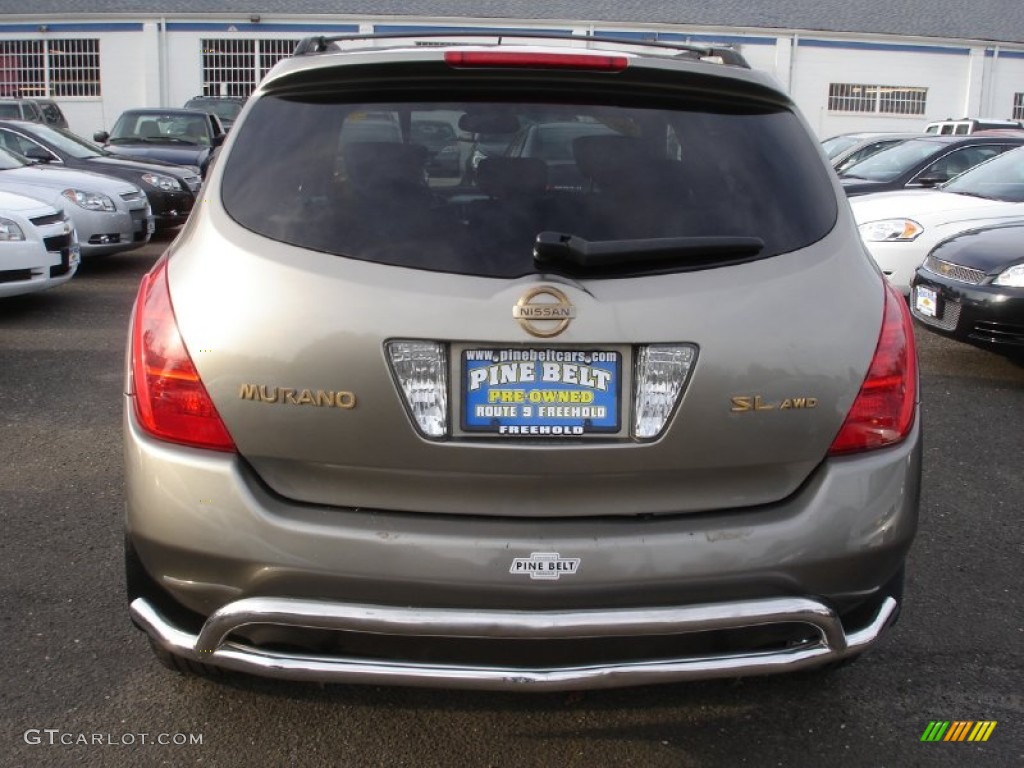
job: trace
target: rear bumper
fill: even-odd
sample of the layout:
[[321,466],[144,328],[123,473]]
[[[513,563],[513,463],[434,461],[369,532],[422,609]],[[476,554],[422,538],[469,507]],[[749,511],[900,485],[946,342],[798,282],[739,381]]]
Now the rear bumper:
[[[918,425],[906,441],[889,449],[826,461],[793,496],[780,503],[757,508],[665,516],[552,519],[422,514],[296,504],[269,491],[238,456],[166,445],[140,434],[128,407],[125,416],[127,539],[150,588],[128,587],[135,622],[169,652],[209,664],[271,676],[306,679],[484,687],[596,687],[790,670],[826,663],[865,650],[891,621],[898,605],[886,589],[901,570],[916,531],[922,444]],[[595,660],[572,648],[558,665],[505,663],[476,664],[457,655],[457,644],[442,644],[443,658],[422,660],[383,649],[390,636],[413,636],[431,642],[440,637],[483,637],[518,642],[523,631],[538,632],[528,645],[552,637],[572,637],[583,625],[586,638],[660,638],[657,654],[631,656],[632,649]],[[664,635],[803,625],[797,640],[773,646],[736,644],[734,636],[710,649],[665,654]],[[341,642],[325,655],[316,643],[306,643],[309,628],[338,633],[382,633],[380,646],[357,658]],[[578,564],[546,576],[515,567],[515,562],[552,559]],[[299,654],[279,650],[285,646],[317,649]],[[665,626],[648,636],[652,623]]]
[[[331,682],[542,691],[603,688],[710,678],[788,672],[836,661],[864,652],[895,619],[898,607],[894,598],[885,597],[867,626],[848,635],[834,612],[819,601],[795,598],[656,609],[535,613],[397,608],[320,602],[307,600],[255,598],[237,601],[221,608],[207,620],[197,636],[176,628],[143,598],[136,599],[131,606],[132,619],[164,650],[191,660],[241,672],[286,679]],[[538,640],[706,632],[785,623],[805,624],[815,629],[818,639],[798,646],[772,651],[663,658],[656,660],[526,669],[511,667],[417,663],[265,651],[228,640],[231,631],[253,624],[260,624],[439,638],[488,637]]]

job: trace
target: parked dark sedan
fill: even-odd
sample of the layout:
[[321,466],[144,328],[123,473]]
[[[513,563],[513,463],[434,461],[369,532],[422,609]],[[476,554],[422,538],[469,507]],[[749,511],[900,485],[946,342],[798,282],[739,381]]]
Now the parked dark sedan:
[[967,343],[1018,356],[1024,356],[1024,220],[1016,222],[970,230],[939,243],[928,255],[912,282],[911,307],[914,317],[930,330]]
[[182,166],[155,160],[134,159],[115,155],[68,131],[53,127],[24,121],[0,121],[0,146],[14,151],[34,161],[52,166],[91,171],[130,181],[138,186],[147,194],[157,230],[169,229],[183,224],[192,209],[201,181],[198,167]]
[[110,132],[102,131],[95,133],[93,139],[112,153],[139,158],[160,160],[180,165],[197,166],[204,175],[209,164],[213,150],[223,142],[225,132],[217,115],[196,109],[153,108],[126,110],[118,119]]
[[1005,151],[1024,145],[1024,137],[1006,136],[922,136],[906,140],[873,154],[853,165],[845,167],[838,172],[847,196],[917,188],[932,188]]

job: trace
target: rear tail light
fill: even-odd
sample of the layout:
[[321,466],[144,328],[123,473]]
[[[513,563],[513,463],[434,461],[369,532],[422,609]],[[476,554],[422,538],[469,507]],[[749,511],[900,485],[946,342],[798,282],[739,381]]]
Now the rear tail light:
[[566,69],[613,72],[622,72],[628,67],[627,57],[585,53],[552,53],[497,51],[447,51],[445,55],[445,63],[454,68],[511,68],[534,69]]
[[135,412],[140,428],[155,438],[194,447],[223,451],[235,451],[235,446],[209,395],[201,381],[178,330],[169,293],[166,271],[168,263],[164,260],[143,279],[136,302],[132,327],[131,356]]
[[696,358],[696,348],[684,345],[652,345],[639,348],[635,370],[634,423],[634,436],[643,439],[654,439],[661,433],[675,409],[689,376]]
[[882,326],[875,352],[866,377],[841,429],[832,444],[829,455],[840,455],[876,449],[896,444],[906,438],[913,426],[917,399],[917,358],[912,324],[909,311],[903,297],[886,282],[885,302]]
[[448,397],[447,354],[445,346],[436,342],[418,341],[390,341],[386,346],[388,357],[394,377],[400,386],[406,406],[417,428],[425,437],[437,439],[448,437]]

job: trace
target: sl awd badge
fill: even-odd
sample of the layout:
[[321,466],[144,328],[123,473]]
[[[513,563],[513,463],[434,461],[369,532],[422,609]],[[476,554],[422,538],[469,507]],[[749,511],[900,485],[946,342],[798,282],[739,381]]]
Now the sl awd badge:
[[531,580],[557,580],[563,575],[573,575],[578,571],[581,560],[580,558],[562,558],[559,553],[552,553],[534,552],[528,557],[514,558],[509,573],[514,574],[528,574]]

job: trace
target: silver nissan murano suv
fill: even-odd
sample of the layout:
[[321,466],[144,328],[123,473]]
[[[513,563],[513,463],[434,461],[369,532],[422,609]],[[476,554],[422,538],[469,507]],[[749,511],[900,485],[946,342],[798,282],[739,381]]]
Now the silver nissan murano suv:
[[581,689],[799,670],[848,660],[872,647],[900,612],[904,563],[918,524],[921,448],[916,355],[908,310],[865,252],[843,192],[790,97],[730,49],[476,32],[473,38],[346,37],[309,39],[269,74],[249,100],[209,172],[202,204],[141,284],[132,319],[125,391],[126,567],[131,616],[166,666],[191,673],[239,672],[301,680],[524,690]]

